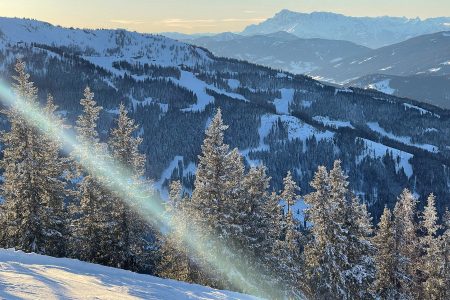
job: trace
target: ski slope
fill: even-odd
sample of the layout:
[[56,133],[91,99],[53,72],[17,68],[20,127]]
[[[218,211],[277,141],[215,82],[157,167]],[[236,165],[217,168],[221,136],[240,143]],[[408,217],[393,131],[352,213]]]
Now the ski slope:
[[106,299],[110,300],[117,299],[123,300],[136,299],[180,299],[200,299],[204,300],[211,299],[229,300],[234,299],[243,299],[248,300],[257,298],[233,292],[216,290],[208,287],[165,279],[156,277],[79,261],[65,258],[56,258],[34,254],[29,254],[19,251],[0,249],[0,299],[14,300],[23,299],[43,299],[47,300],[58,299]]

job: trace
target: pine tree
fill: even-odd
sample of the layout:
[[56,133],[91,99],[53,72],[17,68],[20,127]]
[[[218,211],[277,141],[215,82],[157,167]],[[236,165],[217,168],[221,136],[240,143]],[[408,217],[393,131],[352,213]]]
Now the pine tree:
[[[225,208],[229,208],[227,201],[229,194],[228,186],[230,182],[228,171],[229,167],[228,151],[229,147],[224,142],[224,131],[228,128],[223,123],[220,108],[206,131],[206,136],[202,146],[202,153],[199,157],[199,160],[191,203],[191,217],[196,229],[201,227],[200,238],[202,243],[211,245],[204,255],[209,257],[213,260],[229,255],[224,253],[218,253],[218,247],[209,240],[209,236],[213,237],[216,242],[225,243],[227,232],[223,232],[224,226]],[[208,258],[199,256],[197,260],[202,267],[204,272],[199,279],[200,283],[211,286],[219,287],[219,275],[210,268],[207,267]],[[220,287],[225,287],[229,285],[222,280]]]
[[[207,285],[224,288],[230,288],[232,282],[249,276],[251,272],[247,272],[259,264],[255,262],[256,254],[263,246],[261,227],[263,229],[262,218],[263,212],[261,203],[265,202],[267,180],[263,171],[254,171],[250,177],[245,175],[242,157],[237,149],[228,152],[228,147],[223,140],[226,127],[223,123],[220,109],[206,131],[206,137],[203,144],[196,175],[195,186],[189,206],[192,219],[197,228],[201,228],[200,237],[209,246],[204,257],[198,257],[196,265],[203,266],[203,270],[208,270],[206,260],[220,261],[229,276],[235,276],[235,278],[219,278],[219,271],[209,271],[200,276]],[[229,267],[234,265],[236,257],[245,258],[242,263],[247,265],[228,270]],[[250,180],[257,185],[261,190],[249,187]],[[251,281],[258,280],[257,278],[247,278]],[[257,233],[261,236],[251,236]],[[259,270],[252,273],[258,273],[263,270]],[[251,194],[246,188],[252,190]]]
[[[151,228],[139,214],[141,210],[140,203],[125,203],[125,199],[129,198],[133,199],[132,195],[120,195],[115,193],[111,199],[112,205],[111,209],[112,219],[112,251],[111,264],[121,268],[129,269],[137,271],[141,269],[146,269],[144,265],[149,258],[146,252],[149,245],[149,236],[151,232]],[[127,185],[134,184],[134,190],[144,190],[146,185],[150,186],[150,184],[142,179],[144,172],[145,156],[139,153],[139,146],[142,140],[141,138],[134,137],[133,134],[138,127],[128,116],[125,106],[122,103],[119,107],[119,113],[117,121],[117,126],[112,130],[109,142],[109,146],[113,159],[125,169],[129,171],[132,182],[123,183]]]
[[437,224],[438,218],[435,203],[435,196],[431,193],[427,199],[427,203],[422,216],[421,226],[424,231],[424,236],[421,237],[421,246],[424,250],[424,254],[421,258],[419,268],[423,278],[422,287],[424,299],[444,299],[445,293],[444,256],[442,238],[437,236],[437,232],[441,227]]
[[[261,275],[264,280],[270,277],[270,270],[266,260],[267,254],[272,252],[274,237],[270,232],[274,229],[271,221],[272,215],[266,215],[265,208],[269,201],[269,196],[268,191],[270,178],[266,174],[266,168],[262,166],[250,168],[243,181],[243,200],[239,222],[243,231],[238,238],[246,252],[241,254],[248,256],[246,258],[250,263],[249,268],[253,269],[253,273],[264,271],[265,273]],[[259,270],[251,267],[256,265],[261,266],[266,266],[265,270]]]
[[311,292],[313,297],[335,299],[364,299],[372,296],[366,292],[372,276],[371,263],[366,251],[360,249],[367,249],[371,247],[367,235],[367,224],[371,221],[362,219],[369,217],[363,207],[356,203],[355,196],[348,190],[348,183],[339,163],[337,160],[329,174],[324,167],[319,167],[311,184],[315,191],[305,197],[305,202],[310,206],[307,212],[309,220],[314,224],[311,230],[313,238],[305,247],[305,259],[310,285],[314,288]]
[[64,255],[64,237],[66,228],[64,210],[64,183],[60,180],[64,171],[59,154],[60,144],[49,138],[48,134],[27,121],[21,114],[21,109],[35,109],[53,119],[55,108],[50,97],[45,112],[38,107],[37,90],[25,70],[25,63],[19,60],[14,68],[18,75],[13,77],[16,82],[13,86],[17,97],[21,99],[26,107],[15,104],[5,112],[11,126],[10,131],[3,134],[2,139],[5,146],[2,164],[4,171],[4,182],[2,190],[5,201],[2,205],[3,227],[2,241],[5,247],[14,247],[24,251],[59,256]]
[[270,178],[266,174],[266,168],[263,166],[259,166],[250,168],[243,181],[243,204],[239,221],[242,225],[242,236],[244,247],[252,252],[255,257],[261,257],[270,251],[273,241],[273,235],[269,235],[269,231],[273,229],[270,219],[273,216],[266,216],[265,207],[269,200],[269,195],[268,191]]
[[299,197],[297,193],[300,189],[293,179],[290,170],[283,180],[284,186],[283,190],[281,194],[281,198],[287,205],[287,211],[285,218],[284,238],[282,242],[279,242],[278,249],[279,247],[279,260],[284,269],[281,271],[291,287],[297,286],[301,274],[300,255],[300,242],[301,236],[299,230],[299,226],[298,222],[294,217],[293,208]]
[[271,280],[273,280],[276,285],[287,285],[283,271],[285,270],[284,266],[280,263],[280,260],[285,257],[281,251],[283,243],[282,237],[284,228],[284,220],[283,209],[280,204],[280,197],[273,191],[268,197],[263,206],[263,217],[266,230],[265,231],[265,236],[266,249],[264,255],[263,253],[264,265],[268,268]]
[[444,232],[442,235],[442,243],[443,263],[444,288],[445,291],[443,299],[450,299],[450,211],[447,209],[444,214],[443,219],[444,228]]
[[182,198],[182,186],[179,181],[175,181],[170,184],[169,199],[167,209],[170,221],[170,232],[169,232],[161,237],[161,260],[158,269],[158,274],[163,277],[190,282],[197,282],[196,272],[198,268],[194,267],[194,260],[191,258],[193,254],[184,242],[184,237],[189,233],[189,214],[187,210],[189,198]]
[[412,298],[417,297],[421,298],[420,291],[420,284],[418,276],[418,270],[420,250],[417,233],[418,226],[415,219],[416,215],[416,199],[409,190],[405,189],[399,197],[394,209],[395,232],[396,250],[399,256],[399,271],[400,277],[399,288],[399,292],[406,297]]
[[344,295],[336,294],[336,290],[331,291],[332,287],[337,284],[344,286],[344,284],[340,279],[339,271],[331,260],[334,252],[330,247],[333,232],[330,223],[333,219],[333,213],[330,206],[331,190],[329,175],[325,167],[320,165],[310,185],[315,191],[305,196],[305,203],[309,206],[306,212],[308,217],[308,220],[314,224],[311,229],[312,239],[305,247],[305,261],[307,276],[307,286],[309,290],[307,292],[311,298],[331,297],[333,299],[341,297]]
[[[250,216],[251,212],[245,209],[245,201],[243,185],[244,177],[244,166],[242,157],[237,148],[236,148],[226,155],[224,167],[226,175],[224,184],[223,197],[223,201],[218,214],[219,221],[218,224],[221,238],[227,241],[228,246],[232,249],[233,253],[245,249],[246,245],[243,244],[242,238],[245,224]],[[229,252],[228,256],[233,256],[233,254]]]
[[223,233],[219,231],[219,224],[221,224],[221,210],[224,206],[225,197],[224,192],[226,189],[225,185],[227,180],[228,175],[226,169],[228,150],[228,145],[224,144],[224,131],[229,127],[223,124],[220,108],[212,121],[206,132],[206,137],[202,146],[202,153],[199,158],[194,186],[195,186],[192,197],[192,204],[195,212],[199,214],[198,222],[203,223],[198,227],[206,229],[210,233],[220,237]]
[[398,278],[398,269],[399,265],[398,256],[395,249],[395,230],[391,212],[386,206],[385,208],[379,222],[376,236],[372,239],[376,249],[375,259],[376,275],[373,285],[373,289],[380,299],[401,299],[398,289],[399,287],[400,278]]
[[110,249],[112,243],[110,237],[112,233],[110,220],[111,204],[111,196],[105,187],[106,180],[93,174],[94,169],[103,167],[95,162],[105,161],[107,157],[106,145],[100,142],[96,127],[100,112],[102,108],[98,106],[94,100],[94,95],[88,86],[84,91],[84,97],[80,102],[83,107],[83,114],[79,116],[76,122],[77,138],[81,147],[74,150],[73,157],[78,162],[77,167],[81,180],[77,185],[77,198],[79,205],[75,211],[74,216],[72,248],[74,252],[73,254],[83,260],[105,264],[111,264]]
[[[68,233],[68,216],[65,204],[65,199],[67,194],[64,174],[68,168],[68,163],[67,159],[60,156],[60,152],[62,148],[62,144],[59,138],[50,132],[44,132],[42,139],[43,146],[45,150],[42,156],[42,160],[41,175],[44,181],[41,186],[43,196],[42,203],[43,214],[41,218],[45,232],[45,253],[57,256],[62,256],[66,254],[67,239]],[[52,95],[48,95],[47,102],[44,111],[46,115],[59,129],[66,127],[61,119],[56,114],[57,106],[54,104]]]

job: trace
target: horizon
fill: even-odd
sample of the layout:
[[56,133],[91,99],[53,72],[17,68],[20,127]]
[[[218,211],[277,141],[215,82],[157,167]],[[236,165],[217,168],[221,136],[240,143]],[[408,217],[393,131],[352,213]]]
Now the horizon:
[[[241,3],[237,0],[231,0],[225,3],[214,1],[200,0],[192,1],[188,4],[179,0],[169,0],[163,3],[155,3],[158,1],[131,0],[124,4],[117,0],[110,1],[98,0],[88,2],[94,9],[86,11],[84,4],[86,0],[68,3],[68,1],[45,0],[33,2],[22,0],[0,2],[0,9],[3,17],[32,19],[64,27],[71,27],[85,29],[123,29],[145,33],[213,34],[225,32],[241,32],[249,25],[258,24],[272,17],[283,10],[307,14],[321,12],[339,14],[351,17],[393,17],[413,19],[418,18],[422,20],[439,17],[448,17],[442,11],[450,11],[450,1],[435,0],[432,6],[421,0],[410,1],[398,0],[394,6],[391,2],[388,9],[381,3],[388,3],[388,0],[381,0],[377,8],[369,5],[371,1],[365,0],[349,5],[353,0],[342,0],[338,6],[332,1],[325,0],[318,3],[312,0],[300,1],[278,1],[274,4],[269,0],[251,0]],[[140,3],[141,10],[126,9]],[[266,5],[262,9],[260,3],[265,1]],[[409,7],[401,4],[408,3]]]

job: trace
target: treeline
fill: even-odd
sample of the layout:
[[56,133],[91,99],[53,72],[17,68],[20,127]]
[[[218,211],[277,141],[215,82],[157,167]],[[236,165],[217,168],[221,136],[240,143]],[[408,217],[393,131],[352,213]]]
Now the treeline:
[[[440,221],[437,215],[434,196],[430,195],[424,210],[416,209],[417,200],[411,192],[404,190],[392,211],[386,207],[377,228],[373,228],[372,221],[367,209],[351,191],[340,161],[336,161],[330,171],[319,166],[311,183],[312,192],[302,196],[296,182],[290,172],[284,178],[282,191],[272,191],[264,165],[246,168],[239,150],[229,148],[224,139],[225,129],[220,108],[208,127],[199,157],[192,193],[187,193],[179,181],[172,182],[166,209],[168,225],[158,234],[141,214],[141,206],[128,200],[133,196],[117,192],[109,178],[99,178],[95,171],[98,166],[82,151],[94,149],[100,160],[111,159],[132,170],[132,183],[145,190],[150,184],[143,176],[145,158],[139,151],[140,140],[134,133],[137,127],[122,104],[107,141],[101,141],[96,127],[101,109],[95,102],[93,93],[87,87],[80,103],[83,109],[77,120],[75,128],[80,149],[67,155],[62,154],[62,141],[30,123],[21,115],[20,107],[12,106],[5,111],[11,128],[2,134],[3,154],[1,165],[4,171],[2,189],[3,202],[0,206],[0,246],[55,256],[65,256],[185,281],[251,293],[273,299],[292,298],[329,299],[450,299],[450,213],[446,212]],[[23,62],[17,62],[14,90],[19,98],[29,105],[37,105],[37,90],[30,81]],[[65,125],[58,116],[51,96],[42,112],[60,126]],[[300,223],[296,217],[299,201],[306,203],[305,222]],[[186,242],[193,234],[202,251]],[[286,134],[281,131],[272,134]]]
[[[25,64],[20,61],[16,64],[13,89],[17,97],[23,101],[23,106],[18,102],[4,111],[10,126],[9,131],[2,133],[1,139],[4,147],[1,165],[3,172],[2,196],[4,201],[0,206],[0,246],[59,257],[68,256],[83,260],[136,271],[149,272],[154,268],[153,249],[155,234],[151,228],[138,213],[139,208],[123,201],[124,196],[111,187],[108,178],[99,178],[91,172],[102,165],[93,163],[88,153],[93,152],[100,156],[100,160],[111,159],[132,170],[133,182],[144,187],[149,183],[141,179],[143,174],[145,158],[138,150],[141,139],[135,137],[133,133],[137,127],[128,116],[124,105],[120,106],[115,126],[111,131],[107,142],[100,141],[97,129],[97,123],[101,109],[94,100],[94,94],[87,87],[81,100],[82,113],[77,119],[75,129],[80,147],[76,148],[68,156],[62,153],[62,137],[54,136],[51,128],[38,128],[23,116],[22,112],[38,107],[37,91],[25,70]],[[56,112],[57,108],[53,102],[53,98],[49,95],[46,105],[39,111],[52,121],[58,127],[66,126]]]

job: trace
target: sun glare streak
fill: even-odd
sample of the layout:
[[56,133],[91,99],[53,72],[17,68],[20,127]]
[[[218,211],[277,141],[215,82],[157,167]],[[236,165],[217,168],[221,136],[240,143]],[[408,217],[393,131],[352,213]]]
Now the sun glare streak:
[[[68,151],[75,151],[82,154],[83,159],[78,162],[108,189],[117,194],[132,207],[139,207],[138,213],[149,223],[154,225],[161,230],[169,228],[175,229],[170,221],[170,217],[166,214],[161,201],[148,189],[139,188],[135,178],[129,170],[111,159],[106,159],[104,155],[96,152],[96,147],[82,145],[76,140],[75,136],[45,115],[37,104],[31,104],[18,98],[6,84],[0,81],[0,100],[7,106],[14,106],[27,122],[40,130],[54,140],[63,144],[63,148]],[[259,273],[244,268],[246,260],[237,256],[232,265],[230,263],[210,255],[207,245],[211,240],[218,244],[221,253],[232,252],[226,246],[210,236],[205,240],[200,237],[201,227],[196,229],[181,237],[185,245],[206,260],[207,266],[200,266],[204,268],[215,268],[224,277],[231,281],[232,285],[244,291],[264,291],[268,287],[259,285],[251,278],[256,278]]]

